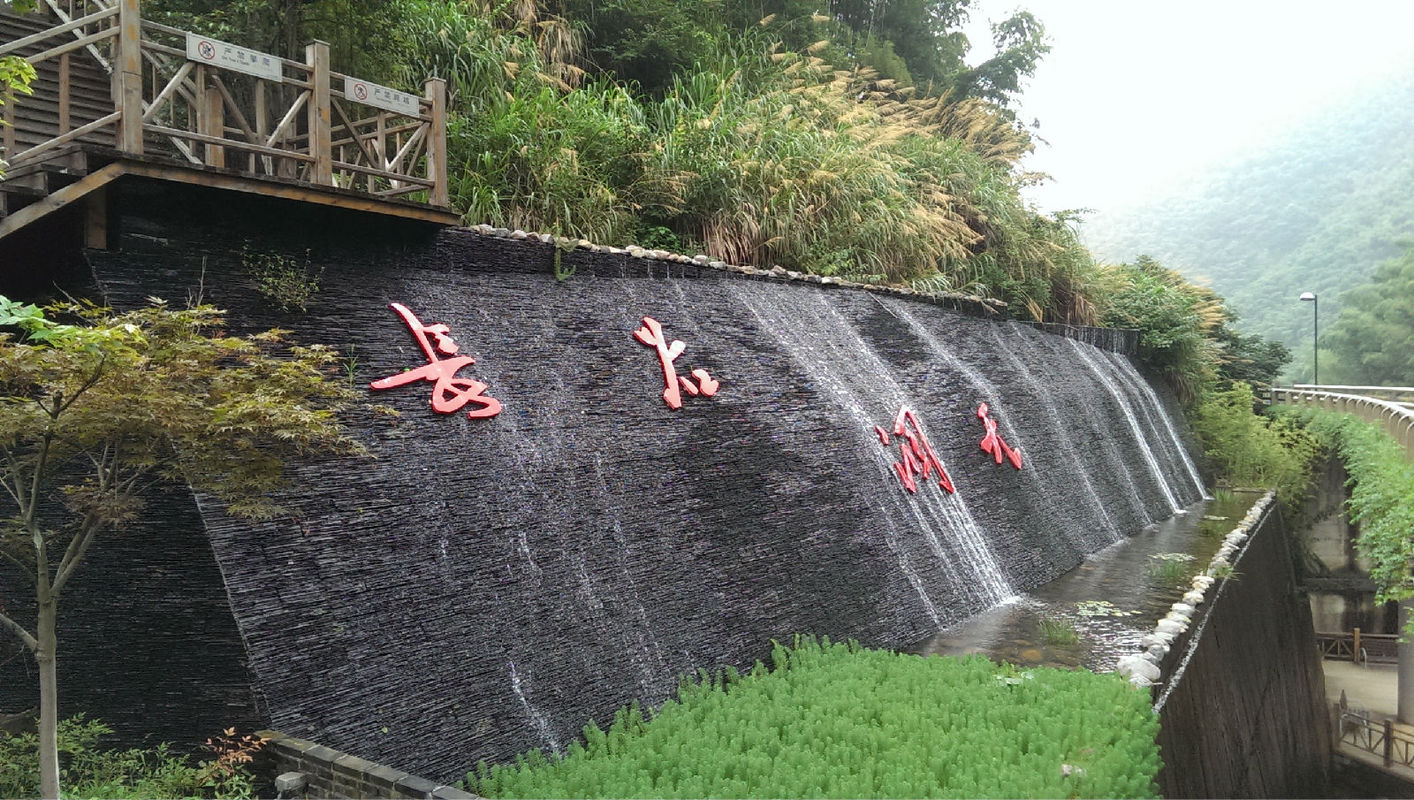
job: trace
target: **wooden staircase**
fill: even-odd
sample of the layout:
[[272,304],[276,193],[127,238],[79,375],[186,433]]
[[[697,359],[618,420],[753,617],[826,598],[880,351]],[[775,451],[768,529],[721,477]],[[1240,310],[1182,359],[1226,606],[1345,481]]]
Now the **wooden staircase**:
[[[15,102],[15,110],[6,111],[6,116],[12,120],[14,149],[10,147],[11,133],[4,134],[6,148],[0,158],[29,148],[112,113],[114,106],[109,72],[87,50],[81,50],[39,62],[36,66],[37,78],[32,87],[33,94],[5,98],[8,105]],[[56,20],[41,14],[18,15],[0,10],[0,42],[14,41],[42,32],[56,24]],[[114,143],[111,130],[100,130],[78,137],[80,141],[113,147]],[[16,55],[33,56],[50,46],[43,41],[19,49]]]
[[[36,78],[31,87],[33,94],[6,95],[3,111],[7,124],[0,132],[0,158],[7,158],[113,113],[114,106],[108,69],[86,50],[82,49],[37,63]],[[41,162],[15,164],[5,172],[5,180],[0,181],[0,220],[13,214],[80,180],[92,169],[91,160],[75,147],[64,147]],[[17,41],[43,32],[57,24],[57,19],[42,13],[19,15],[0,9],[0,43]],[[112,129],[103,128],[77,136],[74,142],[109,150],[115,146]],[[22,47],[14,54],[24,57],[38,54],[51,45],[46,41]]]

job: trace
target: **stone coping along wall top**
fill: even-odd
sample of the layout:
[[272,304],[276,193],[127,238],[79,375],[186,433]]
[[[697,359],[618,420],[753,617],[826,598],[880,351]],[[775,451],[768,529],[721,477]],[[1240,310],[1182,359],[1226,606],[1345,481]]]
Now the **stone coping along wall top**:
[[286,735],[277,731],[264,730],[256,733],[266,741],[257,758],[261,772],[275,776],[275,785],[281,796],[357,798],[435,798],[439,800],[468,800],[477,796],[452,786],[444,785],[306,740]]

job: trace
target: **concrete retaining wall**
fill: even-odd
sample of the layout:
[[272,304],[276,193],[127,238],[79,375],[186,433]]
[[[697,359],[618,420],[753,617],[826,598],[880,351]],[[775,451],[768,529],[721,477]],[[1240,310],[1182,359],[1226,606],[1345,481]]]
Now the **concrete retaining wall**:
[[1173,685],[1155,688],[1161,723],[1159,742],[1164,763],[1159,776],[1164,797],[1324,797],[1331,770],[1331,741],[1324,701],[1324,683],[1312,632],[1308,601],[1297,589],[1290,539],[1278,509],[1257,526],[1234,562],[1235,576],[1220,583],[1210,595],[1208,614],[1195,622],[1188,646],[1173,649],[1162,670]]

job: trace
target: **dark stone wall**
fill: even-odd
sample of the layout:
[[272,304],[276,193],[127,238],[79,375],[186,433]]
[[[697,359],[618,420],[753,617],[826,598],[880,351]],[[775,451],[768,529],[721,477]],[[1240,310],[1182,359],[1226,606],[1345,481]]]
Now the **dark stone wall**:
[[[237,520],[204,503],[202,517],[224,577],[204,591],[231,604],[269,726],[436,780],[454,779],[479,758],[503,759],[532,746],[564,747],[590,717],[602,721],[632,698],[655,704],[671,694],[681,673],[728,664],[743,668],[769,652],[769,639],[809,633],[900,647],[1073,567],[1088,553],[1165,516],[1200,495],[1156,409],[1145,410],[1122,357],[1020,324],[979,318],[903,297],[825,286],[753,279],[704,267],[577,250],[561,256],[572,278],[553,279],[554,245],[453,231],[413,231],[350,215],[222,194],[130,182],[123,189],[117,251],[90,254],[94,280],[112,304],[127,307],[155,294],[177,301],[196,295],[230,310],[236,328],[291,327],[301,341],[331,343],[345,352],[356,386],[424,364],[424,357],[388,303],[405,303],[428,324],[441,321],[477,364],[465,370],[506,407],[491,421],[431,413],[426,382],[369,395],[401,412],[394,420],[360,408],[350,421],[374,458],[313,461],[292,466],[287,516],[261,525]],[[909,496],[891,472],[898,448],[880,445],[872,426],[889,427],[903,404],[913,408],[960,491],[953,497],[928,484]],[[245,245],[309,261],[323,282],[306,315],[281,314],[257,294],[240,250]],[[667,409],[657,357],[631,335],[646,314],[687,345],[678,374],[701,366],[722,382],[719,396]],[[983,400],[1027,465],[1020,471],[994,464],[977,447],[984,430],[973,412]],[[1131,424],[1099,373],[1132,399]]]
[[[120,532],[98,538],[60,600],[58,674],[61,716],[83,712],[110,725],[126,747],[169,741],[186,751],[226,727],[255,728],[264,716],[257,707],[246,657],[202,519],[188,489],[168,486],[150,494],[141,521]],[[0,669],[0,713],[38,708],[38,679],[32,658],[7,636],[0,652],[9,657]],[[6,565],[0,565],[0,598],[9,613],[33,630],[32,584]]]
[[1164,797],[1324,797],[1330,782],[1332,746],[1321,665],[1313,637],[1309,605],[1297,588],[1290,536],[1278,510],[1273,512],[1254,532],[1235,564],[1236,578],[1225,581],[1211,603],[1193,649],[1164,667],[1172,685],[1156,689],[1161,723],[1159,741],[1163,762],[1159,780]]

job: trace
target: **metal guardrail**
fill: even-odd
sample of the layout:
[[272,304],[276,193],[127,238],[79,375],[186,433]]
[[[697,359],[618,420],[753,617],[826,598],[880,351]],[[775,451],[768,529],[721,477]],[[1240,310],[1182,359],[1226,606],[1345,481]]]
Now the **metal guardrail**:
[[[1414,410],[1399,402],[1373,397],[1366,394],[1356,394],[1328,391],[1331,387],[1324,387],[1320,390],[1296,388],[1271,387],[1269,391],[1270,402],[1314,406],[1338,412],[1351,414],[1363,420],[1379,424],[1399,443],[1404,447],[1409,458],[1414,461]],[[1377,390],[1393,393],[1410,392],[1414,390],[1397,387],[1339,387],[1372,391]]]

